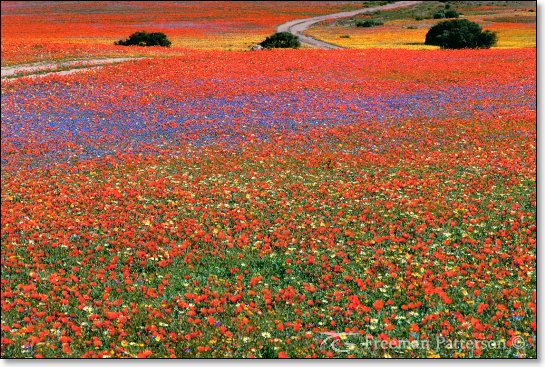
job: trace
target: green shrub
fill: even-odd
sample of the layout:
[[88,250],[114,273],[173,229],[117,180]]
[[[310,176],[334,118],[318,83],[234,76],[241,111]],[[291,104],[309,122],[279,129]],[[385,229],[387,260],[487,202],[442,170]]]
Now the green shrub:
[[448,9],[450,10],[440,10],[433,14],[433,18],[435,19],[452,18],[459,18],[459,13],[456,11],[452,9]]
[[446,49],[479,48],[489,48],[496,44],[497,40],[496,33],[489,31],[483,31],[481,27],[476,23],[463,19],[455,19],[441,22],[434,26],[426,33],[425,45],[434,45]]
[[433,19],[433,14],[431,13],[420,12],[418,13],[413,14],[414,19],[418,21],[430,19]]
[[456,18],[459,18],[460,15],[455,9],[451,8],[451,4],[446,4],[444,9],[441,9],[433,13],[433,19]]
[[168,40],[166,34],[158,32],[150,33],[143,31],[140,32],[136,32],[129,36],[129,38],[125,40],[121,40],[114,42],[115,45],[130,46],[136,45],[137,46],[155,46],[170,47],[172,42]]
[[447,10],[446,10],[444,14],[445,14],[445,18],[459,18],[460,14],[455,10],[453,9],[449,9]]
[[356,26],[359,27],[372,27],[379,26],[385,24],[381,21],[372,19],[367,19],[369,20],[365,20],[356,22]]
[[259,44],[264,48],[300,48],[300,42],[298,37],[288,32],[280,32],[272,35],[268,37],[263,41]]

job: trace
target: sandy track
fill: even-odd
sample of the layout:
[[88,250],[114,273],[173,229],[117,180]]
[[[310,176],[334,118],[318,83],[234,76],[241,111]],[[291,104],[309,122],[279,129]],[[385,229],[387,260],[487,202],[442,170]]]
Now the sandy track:
[[419,3],[422,1],[401,1],[385,5],[361,9],[353,11],[343,12],[325,15],[309,18],[290,21],[277,27],[277,32],[288,32],[299,37],[300,42],[313,47],[325,49],[340,49],[340,46],[319,40],[306,35],[303,32],[314,24],[326,20],[349,17],[364,13],[368,13],[376,11],[387,10],[411,6]]
[[104,65],[142,59],[138,57],[121,57],[117,58],[111,58],[89,59],[68,61],[56,62],[38,63],[1,67],[1,78],[11,80],[26,77],[36,78],[51,75],[65,75],[88,70]]

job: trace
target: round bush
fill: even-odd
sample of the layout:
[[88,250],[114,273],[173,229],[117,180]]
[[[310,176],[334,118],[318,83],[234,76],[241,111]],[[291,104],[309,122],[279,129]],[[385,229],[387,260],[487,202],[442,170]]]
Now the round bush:
[[131,35],[125,40],[119,40],[114,43],[115,45],[130,46],[136,45],[137,46],[154,46],[171,47],[171,41],[169,41],[164,33],[156,32],[152,33],[144,32],[136,32]]
[[259,44],[264,48],[300,48],[300,42],[298,37],[288,32],[279,32],[281,33],[276,33],[268,37],[262,42]]
[[452,9],[447,9],[449,10],[446,10],[444,14],[445,14],[445,18],[459,18],[460,14],[456,10]]
[[476,23],[463,19],[455,19],[441,22],[431,28],[426,35],[425,44],[439,46],[445,49],[481,48],[489,48],[496,44],[497,40],[496,33],[489,31],[483,31],[481,27]]

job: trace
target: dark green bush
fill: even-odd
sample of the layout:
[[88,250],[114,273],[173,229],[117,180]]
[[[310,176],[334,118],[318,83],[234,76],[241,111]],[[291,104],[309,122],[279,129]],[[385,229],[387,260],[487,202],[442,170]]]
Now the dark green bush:
[[121,40],[114,42],[115,45],[130,46],[136,45],[137,46],[154,46],[171,47],[171,41],[169,41],[164,33],[157,32],[151,33],[142,31],[140,32],[136,32],[129,36],[129,38],[125,40]]
[[372,19],[367,19],[369,20],[365,20],[356,22],[356,26],[359,27],[370,27],[379,26],[385,24],[381,21]]
[[476,23],[463,19],[455,19],[441,22],[434,26],[426,33],[425,45],[434,45],[446,49],[481,48],[489,48],[496,44],[497,40],[496,33],[489,31],[483,31],[481,27]]
[[268,37],[263,41],[259,44],[264,48],[300,48],[300,42],[298,37],[288,32],[279,32],[281,33],[276,33]]
[[460,14],[455,10],[453,9],[449,9],[445,11],[445,18],[459,18]]
[[449,9],[447,10],[440,10],[433,14],[433,18],[435,19],[452,18],[459,18],[459,13],[453,9]]

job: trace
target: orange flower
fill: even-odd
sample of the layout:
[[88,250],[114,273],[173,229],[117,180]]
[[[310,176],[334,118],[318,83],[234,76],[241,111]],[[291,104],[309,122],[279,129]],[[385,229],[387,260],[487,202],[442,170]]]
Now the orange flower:
[[377,311],[381,310],[384,306],[384,302],[382,300],[378,299],[374,301],[373,306],[376,311]]
[[149,350],[145,350],[141,352],[140,351],[137,355],[137,358],[145,358],[149,357],[152,353],[153,352]]

